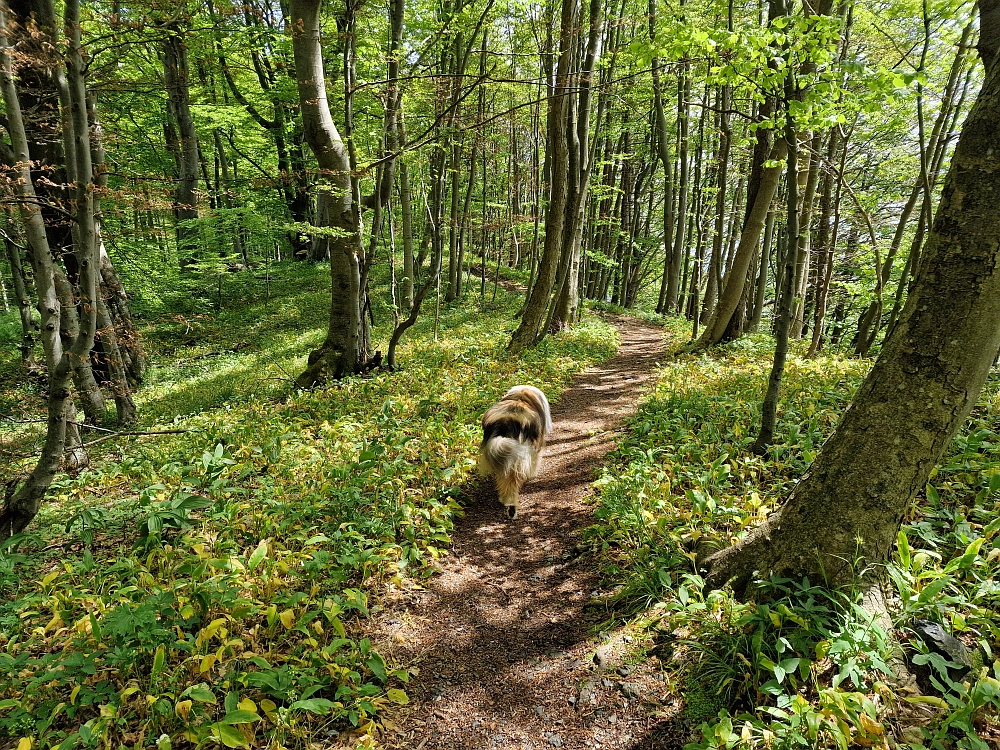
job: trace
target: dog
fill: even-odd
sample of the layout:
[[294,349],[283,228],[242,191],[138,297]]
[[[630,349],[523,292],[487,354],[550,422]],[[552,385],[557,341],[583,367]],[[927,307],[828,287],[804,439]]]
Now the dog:
[[546,396],[540,389],[532,386],[519,385],[510,389],[501,400],[486,411],[482,418],[483,438],[480,446],[478,468],[481,475],[495,477],[499,498],[509,518],[515,519],[519,508],[519,492],[524,483],[535,476],[538,470],[540,453],[552,428],[551,414]]

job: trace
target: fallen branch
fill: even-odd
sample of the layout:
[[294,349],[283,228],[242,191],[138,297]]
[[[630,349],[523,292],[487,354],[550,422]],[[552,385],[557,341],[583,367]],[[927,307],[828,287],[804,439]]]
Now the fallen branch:
[[[67,450],[81,447],[86,448],[113,438],[123,436],[139,436],[156,435],[179,434],[190,432],[186,429],[177,429],[173,430],[153,431],[129,431],[115,432],[107,431],[110,433],[92,441],[86,442],[79,446],[67,446]],[[105,428],[93,428],[103,430]]]

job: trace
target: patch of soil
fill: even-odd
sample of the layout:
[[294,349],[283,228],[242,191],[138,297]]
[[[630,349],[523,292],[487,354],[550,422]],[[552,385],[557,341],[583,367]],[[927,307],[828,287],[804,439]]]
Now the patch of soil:
[[601,748],[680,748],[689,733],[676,731],[678,704],[651,663],[627,664],[629,652],[640,647],[625,630],[591,637],[597,619],[587,606],[600,593],[597,566],[580,544],[579,533],[593,522],[591,506],[584,504],[603,457],[612,450],[664,351],[661,328],[624,317],[615,321],[623,340],[616,357],[581,374],[553,407],[554,432],[544,452],[539,476],[524,488],[518,520],[508,522],[491,486],[472,486],[465,516],[455,526],[452,554],[442,561],[441,572],[423,588],[396,592],[376,618],[374,640],[399,663],[419,669],[407,688],[412,704],[391,719],[396,727],[381,739],[387,747],[411,750],[502,748],[526,750]]

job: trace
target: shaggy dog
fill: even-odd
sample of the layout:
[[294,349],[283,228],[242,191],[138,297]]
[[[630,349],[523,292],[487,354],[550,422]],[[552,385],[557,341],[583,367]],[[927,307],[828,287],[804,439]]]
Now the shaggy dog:
[[482,419],[483,437],[479,454],[479,471],[482,475],[495,477],[499,498],[510,518],[515,518],[519,507],[519,492],[524,483],[537,474],[540,453],[552,428],[551,416],[548,402],[543,392],[534,386],[521,386],[512,387],[499,402],[486,411]]

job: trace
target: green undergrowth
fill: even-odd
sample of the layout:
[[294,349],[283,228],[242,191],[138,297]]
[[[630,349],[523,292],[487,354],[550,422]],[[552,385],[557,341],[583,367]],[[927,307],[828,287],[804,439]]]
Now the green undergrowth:
[[[689,750],[714,748],[881,747],[986,750],[1000,740],[1000,668],[993,658],[1000,630],[1000,427],[1000,380],[992,378],[971,418],[906,519],[888,575],[892,627],[872,620],[858,591],[830,591],[816,582],[783,580],[759,582],[758,603],[739,603],[726,590],[705,595],[696,559],[735,540],[774,510],[816,455],[850,401],[871,364],[834,354],[807,359],[794,347],[785,373],[775,443],[765,458],[749,452],[759,424],[761,402],[773,349],[769,336],[753,336],[706,354],[680,356],[660,369],[656,385],[632,421],[630,434],[607,464],[601,479],[594,538],[604,546],[608,576],[621,586],[612,604],[618,613],[631,613],[649,628],[653,655],[658,656],[670,683],[685,696],[681,719],[691,732]],[[910,628],[916,618],[937,622],[965,642],[973,655],[973,669],[961,680],[943,657],[928,653]],[[918,684],[901,687],[889,665],[899,661],[901,645]],[[687,338],[686,326],[673,322],[677,343]]]
[[[497,304],[484,314],[475,299],[442,308],[438,341],[433,340],[432,306],[399,350],[400,372],[377,372],[314,391],[297,391],[287,378],[303,367],[310,346],[322,339],[325,313],[321,275],[293,268],[298,280],[266,299],[224,309],[214,316],[164,315],[147,333],[158,364],[139,397],[144,429],[186,432],[109,441],[91,469],[58,485],[35,525],[0,552],[0,746],[133,748],[203,746],[297,748],[328,746],[344,731],[357,740],[376,733],[379,713],[406,701],[407,671],[389,665],[365,637],[364,619],[377,605],[379,590],[406,577],[427,575],[449,544],[449,534],[472,474],[481,412],[514,383],[533,382],[555,398],[577,371],[614,353],[618,336],[612,327],[594,317],[516,360],[504,353],[518,299],[500,290]],[[385,325],[376,331],[376,341],[388,336]]]

